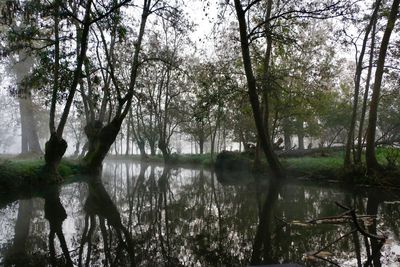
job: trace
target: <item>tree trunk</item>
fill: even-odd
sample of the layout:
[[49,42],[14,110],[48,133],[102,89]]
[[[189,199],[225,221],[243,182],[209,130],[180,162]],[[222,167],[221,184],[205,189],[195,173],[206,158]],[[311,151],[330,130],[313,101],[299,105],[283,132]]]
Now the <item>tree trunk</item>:
[[376,131],[377,117],[381,87],[382,80],[384,71],[384,66],[387,50],[389,43],[390,37],[395,24],[396,18],[398,12],[400,0],[394,0],[391,9],[387,24],[382,40],[375,74],[375,79],[370,105],[368,125],[367,134],[366,153],[366,157],[367,167],[369,171],[378,171],[381,167],[376,158],[375,151],[375,143]]
[[19,55],[20,61],[15,64],[16,80],[18,91],[18,98],[20,115],[21,129],[21,154],[31,153],[42,154],[39,142],[36,126],[36,121],[34,117],[34,113],[30,89],[26,87],[23,83],[25,77],[29,74],[31,66],[33,66],[33,62],[30,57],[25,54],[24,52],[20,52]]
[[140,153],[140,156],[142,160],[147,159],[147,155],[145,149],[145,142],[143,141],[137,141],[137,145],[139,149]]
[[301,130],[298,134],[298,148],[299,150],[303,150],[305,149],[304,144],[304,134]]
[[169,163],[171,158],[170,157],[170,149],[169,149],[167,144],[162,140],[160,140],[158,144],[158,147],[162,153],[163,159],[164,159],[164,163]]
[[[139,31],[134,48],[133,58],[131,64],[130,76],[128,90],[124,97],[124,101],[119,101],[119,104],[116,109],[114,118],[109,121],[108,124],[103,127],[101,121],[92,121],[85,128],[85,132],[88,138],[89,146],[88,152],[84,158],[82,164],[86,172],[94,177],[99,176],[101,173],[103,161],[117,137],[123,121],[131,109],[132,101],[135,91],[135,86],[137,78],[139,65],[140,63],[139,57],[142,41],[144,35],[146,22],[149,14],[150,15],[151,1],[144,1],[144,2]],[[114,75],[113,68],[110,68],[110,75]],[[108,63],[112,65],[109,57],[107,56]],[[111,117],[112,109],[110,106],[110,119]],[[92,1],[88,0],[88,4]]]
[[79,158],[84,158],[84,156],[85,156],[89,146],[89,142],[87,141],[86,141],[82,148],[81,152],[78,157]]
[[284,149],[286,150],[290,150],[292,146],[291,139],[291,135],[289,131],[285,131],[284,129]]
[[87,136],[89,145],[88,151],[83,160],[84,171],[89,174],[97,176],[101,174],[102,167],[102,163],[108,152],[110,148],[115,141],[118,135],[123,119],[119,118],[115,118],[108,124],[103,127],[101,122],[97,121],[85,127],[85,132]]
[[77,140],[76,144],[75,145],[75,150],[73,156],[75,158],[79,156],[80,144],[80,140]]
[[150,149],[150,152],[151,156],[155,156],[156,154],[156,144],[155,144],[156,142],[152,140],[150,141],[149,139],[148,141]]
[[53,177],[53,175],[57,174],[57,169],[60,162],[67,148],[67,143],[64,139],[60,137],[54,132],[52,133],[51,134],[50,139],[46,142],[45,147],[45,156],[46,168],[48,169],[50,177],[56,178],[55,176]]
[[238,130],[239,140],[239,151],[240,153],[242,149],[241,148],[243,144],[243,149],[245,152],[249,152],[249,149],[246,141],[245,140],[244,134],[241,128]]
[[59,4],[56,0],[57,8],[55,19],[55,55],[54,78],[54,85],[51,102],[49,127],[51,135],[45,146],[45,155],[46,167],[49,171],[50,176],[56,177],[58,166],[67,148],[67,142],[62,137],[64,129],[78,84],[81,78],[82,73],[81,73],[83,61],[86,56],[87,45],[90,26],[90,12],[92,0],[87,0],[84,21],[84,25],[79,39],[80,41],[80,50],[77,56],[77,65],[74,71],[72,82],[64,109],[59,123],[57,129],[55,127],[55,117],[58,89],[59,71],[58,67],[59,61],[59,46],[58,23]]
[[130,123],[129,123],[131,119],[129,116],[127,126],[126,142],[126,148],[125,155],[128,156],[130,151]]
[[366,113],[369,90],[372,72],[374,55],[375,41],[375,37],[377,19],[375,19],[371,35],[371,44],[369,58],[369,63],[366,81],[365,89],[364,93],[363,100],[361,115],[358,132],[358,135],[357,150],[355,158],[355,163],[361,163],[361,159],[363,143],[364,136],[363,132]]
[[27,119],[26,115],[27,113],[25,104],[22,103],[25,101],[20,98],[19,101],[20,120],[21,126],[21,152],[22,154],[26,154],[30,151],[29,150],[28,133],[29,129],[27,129]]
[[198,153],[203,154],[204,152],[204,140],[205,139],[201,138],[199,140],[199,146],[200,152]]

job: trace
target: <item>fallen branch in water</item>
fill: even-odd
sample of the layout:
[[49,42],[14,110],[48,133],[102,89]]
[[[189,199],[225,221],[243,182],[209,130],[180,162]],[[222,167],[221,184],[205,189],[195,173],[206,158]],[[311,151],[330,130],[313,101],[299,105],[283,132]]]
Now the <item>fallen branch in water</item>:
[[[335,224],[350,223],[353,229],[334,240],[320,249],[314,252],[307,253],[303,258],[310,260],[315,260],[317,259],[325,261],[335,266],[339,266],[339,264],[328,258],[333,254],[325,250],[334,245],[341,240],[348,237],[353,234],[360,233],[364,238],[366,248],[367,259],[364,264],[365,267],[370,265],[372,261],[380,251],[387,239],[387,237],[374,234],[366,231],[361,225],[367,225],[372,224],[372,221],[378,217],[375,215],[357,215],[355,208],[350,208],[342,204],[335,202],[337,206],[345,210],[346,211],[336,216],[323,217],[309,220],[305,222],[297,221],[295,220],[290,222],[282,219],[276,218],[287,225],[306,227],[319,224]],[[378,245],[370,251],[371,247],[369,244],[368,239],[378,241]]]
[[377,248],[371,253],[368,253],[369,255],[366,262],[365,261],[364,266],[370,266],[371,263],[375,255],[376,256],[380,251],[380,250],[386,242],[387,238],[386,236],[380,236],[372,234],[363,229],[358,222],[356,212],[355,214],[355,209],[352,209],[337,202],[335,202],[336,205],[348,211],[352,217],[353,222],[358,231],[359,232],[365,237],[369,238],[370,239],[374,239],[379,241]]

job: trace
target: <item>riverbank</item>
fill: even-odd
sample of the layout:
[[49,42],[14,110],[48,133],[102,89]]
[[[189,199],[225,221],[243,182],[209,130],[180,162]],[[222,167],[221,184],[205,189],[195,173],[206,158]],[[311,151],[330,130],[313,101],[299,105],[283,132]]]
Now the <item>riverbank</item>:
[[[316,149],[305,151],[296,151],[289,153],[280,153],[280,159],[288,177],[323,181],[334,180],[345,182],[351,184],[387,185],[396,187],[400,186],[400,172],[398,166],[400,166],[400,150],[377,148],[377,157],[379,161],[385,168],[383,172],[372,176],[368,176],[363,166],[349,170],[343,170],[343,163],[344,151],[336,148],[337,149]],[[169,164],[174,167],[183,167],[213,169],[223,169],[229,171],[231,174],[236,171],[240,172],[257,173],[263,175],[271,175],[268,169],[268,165],[265,159],[261,159],[259,167],[255,167],[253,156],[245,153],[231,152],[224,152],[217,155],[215,161],[212,160],[210,154],[176,154],[172,155]],[[26,159],[19,156],[7,155],[0,155],[0,192],[9,192],[12,188],[31,187],[43,183],[43,170],[44,162],[41,157],[31,158]],[[144,160],[138,155],[108,155],[107,160],[125,160],[155,164],[164,165],[164,161],[161,155],[149,156]],[[62,178],[66,179],[71,176],[80,174],[79,160],[66,159],[61,162],[59,171]]]
[[[396,148],[377,148],[377,158],[382,167],[382,170],[372,175],[367,173],[365,164],[355,166],[348,169],[344,169],[344,149],[324,149],[317,149],[298,151],[294,151],[290,153],[281,153],[279,158],[288,178],[297,178],[324,181],[330,181],[334,180],[348,184],[361,185],[372,185],[392,187],[400,187],[400,150]],[[256,165],[253,158],[249,155],[244,153],[226,152],[219,154],[216,160],[216,168],[222,170],[226,170],[231,173],[237,171],[243,171],[254,172],[262,174],[272,175],[269,169],[265,158],[261,159],[260,164]]]
[[[2,201],[10,201],[10,199],[17,199],[21,198],[32,197],[32,195],[39,194],[50,185],[48,176],[44,167],[45,163],[43,159],[38,158],[26,159],[7,157],[0,156],[0,193],[2,196]],[[63,160],[60,164],[58,171],[62,179],[60,182],[65,183],[73,182],[75,180],[79,177],[79,165],[75,161]],[[53,185],[56,182],[52,181]],[[2,204],[0,201],[0,207]]]

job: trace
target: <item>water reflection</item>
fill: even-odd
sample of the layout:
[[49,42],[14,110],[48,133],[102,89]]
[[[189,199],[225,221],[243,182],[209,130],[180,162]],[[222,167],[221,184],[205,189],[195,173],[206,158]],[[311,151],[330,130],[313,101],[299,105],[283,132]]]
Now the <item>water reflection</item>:
[[15,232],[11,247],[10,247],[5,256],[5,266],[13,264],[16,266],[23,266],[28,261],[26,253],[27,244],[27,240],[29,233],[29,228],[32,215],[33,202],[30,198],[29,200],[22,200],[19,202],[18,213],[15,225]]
[[[252,255],[251,260],[251,264],[254,265],[267,264],[278,263],[277,258],[273,256],[272,241],[272,224],[275,204],[278,198],[279,192],[281,187],[281,183],[275,179],[270,179],[268,188],[263,206],[259,210],[259,221],[254,239]],[[263,193],[257,190],[257,195],[259,196]],[[261,188],[258,185],[257,188]]]
[[63,254],[65,261],[65,266],[71,266],[73,265],[65,239],[62,227],[63,222],[67,218],[67,214],[61,202],[60,197],[60,191],[58,186],[49,186],[45,192],[43,196],[45,201],[44,206],[44,217],[48,220],[50,229],[49,230],[48,241],[49,239],[49,249],[51,262],[53,266],[57,265],[61,265],[61,263],[57,261],[56,256],[55,244],[54,243],[55,235],[57,235]]
[[53,187],[33,195],[38,197],[8,203],[0,211],[0,265],[27,266],[49,265],[60,266],[159,266],[239,266],[287,262],[295,262],[310,266],[330,266],[330,264],[305,255],[318,250],[347,233],[355,227],[348,223],[307,225],[293,222],[332,216],[343,212],[333,201],[357,208],[358,213],[378,215],[378,219],[364,224],[372,234],[385,234],[389,236],[388,242],[379,253],[379,244],[372,242],[355,233],[329,247],[329,259],[343,266],[357,266],[373,254],[373,266],[398,264],[399,234],[400,205],[397,193],[356,192],[344,190],[334,185],[319,185],[314,183],[293,181],[282,184],[275,181],[243,176],[218,177],[212,172],[204,170],[162,168],[157,166],[127,162],[107,162],[104,167],[103,177],[90,177],[86,181],[67,185],[61,188]]

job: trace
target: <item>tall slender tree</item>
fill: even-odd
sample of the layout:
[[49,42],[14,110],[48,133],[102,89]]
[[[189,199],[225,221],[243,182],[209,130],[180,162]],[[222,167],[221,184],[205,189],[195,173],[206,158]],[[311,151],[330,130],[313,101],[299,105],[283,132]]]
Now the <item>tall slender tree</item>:
[[391,34],[394,28],[398,13],[399,8],[400,0],[393,0],[385,31],[381,42],[375,75],[375,78],[370,105],[368,123],[366,145],[366,159],[367,167],[370,172],[379,171],[381,167],[377,160],[375,150],[375,142],[377,121],[379,101],[384,70],[384,65]]
[[[249,9],[249,6],[244,10],[240,0],[234,0],[237,18],[239,25],[240,39],[242,54],[243,64],[246,76],[248,89],[248,93],[253,112],[253,114],[260,143],[271,169],[277,177],[284,177],[283,169],[276,155],[273,151],[273,148],[266,123],[268,114],[268,81],[269,77],[268,68],[270,59],[271,47],[272,43],[270,37],[267,37],[267,43],[268,45],[265,53],[264,64],[264,78],[263,82],[265,85],[263,86],[264,94],[263,101],[264,99],[264,119],[261,112],[259,97],[257,93],[257,85],[253,70],[252,60],[250,54],[250,49],[247,28],[248,28],[246,20],[246,13]],[[268,22],[271,12],[272,4],[272,0],[268,0],[266,19]]]
[[365,33],[360,53],[358,59],[357,63],[355,76],[354,81],[354,92],[353,107],[350,126],[348,131],[348,135],[346,145],[344,164],[347,167],[351,165],[351,152],[354,145],[354,135],[357,117],[358,104],[361,81],[361,77],[363,68],[363,62],[366,49],[368,41],[369,35],[377,18],[381,0],[377,0],[374,4],[373,12],[369,20],[369,22],[365,30]]

